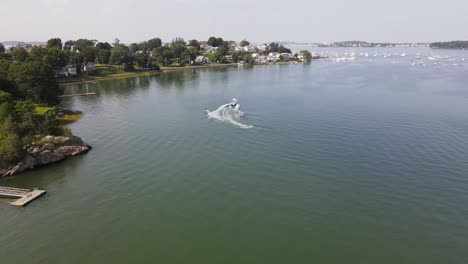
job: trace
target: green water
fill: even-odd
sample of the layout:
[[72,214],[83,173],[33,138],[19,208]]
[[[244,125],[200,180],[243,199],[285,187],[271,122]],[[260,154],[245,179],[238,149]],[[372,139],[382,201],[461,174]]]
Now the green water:
[[[67,92],[97,92],[96,96],[65,98],[62,105],[85,113],[84,118],[70,126],[74,133],[95,148],[88,154],[45,168],[0,181],[0,185],[46,189],[47,195],[24,208],[15,208],[0,202],[0,263],[332,263],[468,263],[468,98],[466,66],[449,68],[412,66],[403,62],[396,64],[358,61],[350,63],[318,62],[306,65],[265,66],[165,73],[157,76],[69,86]],[[244,116],[232,119],[253,128],[245,128],[208,118],[204,109],[214,110],[234,97],[238,97]]]

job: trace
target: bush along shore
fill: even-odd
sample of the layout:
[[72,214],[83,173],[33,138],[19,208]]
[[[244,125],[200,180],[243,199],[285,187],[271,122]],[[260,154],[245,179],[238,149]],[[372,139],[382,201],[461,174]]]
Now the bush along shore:
[[85,153],[91,149],[89,145],[83,142],[79,137],[73,136],[70,130],[63,125],[81,117],[81,113],[61,110],[57,107],[60,101],[60,97],[63,93],[63,89],[58,84],[51,65],[42,58],[28,52],[25,59],[20,61],[7,56],[0,60],[0,177],[13,175],[42,166],[60,161],[68,157]]

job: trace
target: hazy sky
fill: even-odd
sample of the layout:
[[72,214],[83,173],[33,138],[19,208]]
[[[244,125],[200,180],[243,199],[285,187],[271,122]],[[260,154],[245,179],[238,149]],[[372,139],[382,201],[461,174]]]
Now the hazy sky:
[[187,39],[206,39],[212,35],[231,40],[240,40],[245,39],[256,42],[286,40],[304,42],[314,42],[348,40],[425,42],[445,40],[468,40],[468,0],[384,0],[285,0],[281,1],[247,0],[195,0],[126,0],[0,0],[1,11],[0,34],[0,41],[13,40],[29,41],[34,40],[44,41],[52,37],[59,37],[63,40],[85,38],[112,41],[117,37],[125,43],[136,42],[155,37],[168,41],[177,36]]

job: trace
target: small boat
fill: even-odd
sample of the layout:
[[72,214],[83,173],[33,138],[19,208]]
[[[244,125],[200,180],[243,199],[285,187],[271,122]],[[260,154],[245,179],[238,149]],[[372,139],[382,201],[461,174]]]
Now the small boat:
[[230,103],[231,104],[229,104],[226,106],[232,108],[230,109],[238,110],[240,105],[239,104],[237,99],[235,98],[233,98]]

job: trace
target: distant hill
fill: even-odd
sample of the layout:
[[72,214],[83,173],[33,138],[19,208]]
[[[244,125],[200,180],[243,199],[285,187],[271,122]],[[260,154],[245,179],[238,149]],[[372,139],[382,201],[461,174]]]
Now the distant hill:
[[436,42],[431,44],[430,46],[431,48],[448,49],[468,49],[468,41],[452,41],[448,42]]
[[0,43],[1,43],[6,46],[15,46],[19,43],[23,42],[27,44],[36,45],[46,45],[47,43],[48,42],[34,41],[0,41]]

